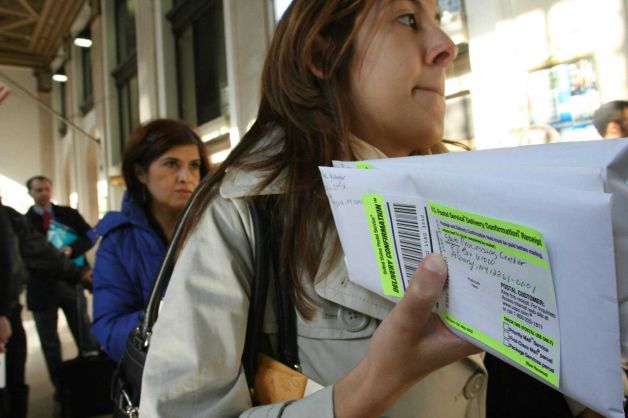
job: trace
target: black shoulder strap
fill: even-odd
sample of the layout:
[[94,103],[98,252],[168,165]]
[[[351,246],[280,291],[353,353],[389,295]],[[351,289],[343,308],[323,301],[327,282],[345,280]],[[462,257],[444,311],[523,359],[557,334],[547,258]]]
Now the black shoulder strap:
[[[286,272],[281,263],[277,263],[280,247],[278,242],[273,237],[281,236],[281,222],[273,220],[272,214],[278,211],[273,207],[276,199],[271,197],[263,197],[252,200],[249,205],[252,219],[255,242],[254,280],[252,285],[245,344],[242,360],[249,386],[253,386],[255,373],[257,369],[257,355],[262,349],[263,338],[262,329],[269,286],[272,280],[275,290],[275,307],[278,329],[278,347],[277,360],[289,367],[300,371],[296,329],[296,313],[286,278]],[[276,232],[272,234],[271,229]]]
[[257,369],[257,354],[260,350],[261,346],[261,334],[264,318],[268,289],[268,284],[270,264],[270,258],[266,252],[266,246],[270,239],[267,228],[267,224],[262,217],[262,210],[259,209],[259,201],[255,200],[249,205],[253,226],[253,231],[255,239],[254,270],[254,279],[252,283],[250,302],[247,324],[246,336],[242,360],[243,365],[249,386],[254,386],[254,376]]
[[198,199],[200,188],[197,188],[187,203],[183,212],[176,225],[172,240],[168,246],[166,254],[159,271],[143,316],[136,333],[137,340],[141,341],[146,351],[150,342],[150,337],[154,323],[157,319],[160,302],[169,283],[174,268],[176,251],[181,241],[184,228],[194,201]]

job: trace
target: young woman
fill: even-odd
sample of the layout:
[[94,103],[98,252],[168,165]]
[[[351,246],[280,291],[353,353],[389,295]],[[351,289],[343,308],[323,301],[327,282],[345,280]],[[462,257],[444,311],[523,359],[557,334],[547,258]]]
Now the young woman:
[[[144,371],[140,415],[148,417],[381,417],[484,417],[486,373],[479,356],[467,357],[478,350],[455,336],[430,312],[446,278],[446,267],[440,255],[428,256],[419,268],[405,297],[396,305],[350,283],[317,166],[331,164],[332,160],[367,159],[440,152],[443,129],[445,69],[456,56],[456,47],[439,27],[437,7],[434,0],[294,0],[278,25],[266,61],[262,81],[262,98],[257,120],[210,181],[202,182],[200,198],[193,206],[187,234],[153,334]],[[284,266],[297,313],[297,340],[303,373],[325,388],[298,401],[253,408],[241,363],[252,284],[255,246],[267,244],[255,241],[248,204],[251,199],[264,199],[273,194],[273,229],[281,246],[277,265]],[[266,318],[264,331],[272,340],[277,331],[274,317]]]
[[127,188],[123,201],[121,212],[108,212],[95,228],[102,239],[96,255],[93,278],[94,321],[92,327],[95,335],[110,357],[119,361],[124,351],[128,335],[139,323],[142,312],[147,302],[178,218],[186,203],[202,177],[209,171],[206,148],[198,136],[186,124],[173,120],[159,119],[140,127],[133,132],[123,155],[123,174]]

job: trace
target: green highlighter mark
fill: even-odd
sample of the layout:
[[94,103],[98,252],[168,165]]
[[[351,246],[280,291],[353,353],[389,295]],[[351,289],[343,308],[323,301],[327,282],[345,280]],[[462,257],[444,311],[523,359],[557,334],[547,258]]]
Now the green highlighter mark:
[[386,215],[387,213],[383,199],[380,194],[364,194],[362,199],[372,240],[373,247],[375,254],[383,290],[385,295],[397,297],[401,297],[403,293],[400,287],[401,283],[401,277],[397,266],[395,250],[393,243],[393,236],[389,221]]

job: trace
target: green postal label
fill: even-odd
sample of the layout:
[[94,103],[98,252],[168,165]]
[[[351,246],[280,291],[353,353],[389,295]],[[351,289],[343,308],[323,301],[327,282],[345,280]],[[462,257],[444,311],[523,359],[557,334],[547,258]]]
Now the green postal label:
[[[440,317],[452,326],[510,358],[555,387],[559,387],[559,376],[558,371],[554,364],[556,341],[506,316],[502,316],[503,326],[502,340],[498,340],[483,332],[443,312]],[[511,343],[510,339],[517,339],[516,343]],[[521,345],[525,345],[528,349],[522,349]]]
[[362,198],[371,235],[373,247],[378,266],[383,290],[385,295],[397,297],[401,297],[404,294],[401,288],[402,282],[397,265],[396,254],[394,244],[394,239],[388,218],[388,213],[382,196],[378,194],[365,194]]
[[446,259],[449,267],[450,285],[441,315],[448,324],[474,338],[520,365],[554,387],[559,387],[560,365],[559,327],[553,283],[547,249],[542,234],[530,227],[477,214],[429,201],[428,205],[432,228],[435,233],[439,251]]
[[441,253],[448,264],[449,276],[446,287],[437,304],[437,310],[446,323],[481,343],[494,352],[529,371],[551,386],[560,387],[560,328],[548,251],[543,235],[531,227],[466,211],[422,198],[376,194],[363,194],[362,198],[383,295],[394,298],[402,297],[417,266],[428,252]]

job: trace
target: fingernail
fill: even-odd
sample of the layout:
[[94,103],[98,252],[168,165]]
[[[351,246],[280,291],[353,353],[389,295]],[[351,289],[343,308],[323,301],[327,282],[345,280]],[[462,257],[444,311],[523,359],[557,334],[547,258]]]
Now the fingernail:
[[424,267],[428,270],[440,274],[447,274],[447,266],[442,256],[438,254],[434,253],[428,256],[425,260]]

